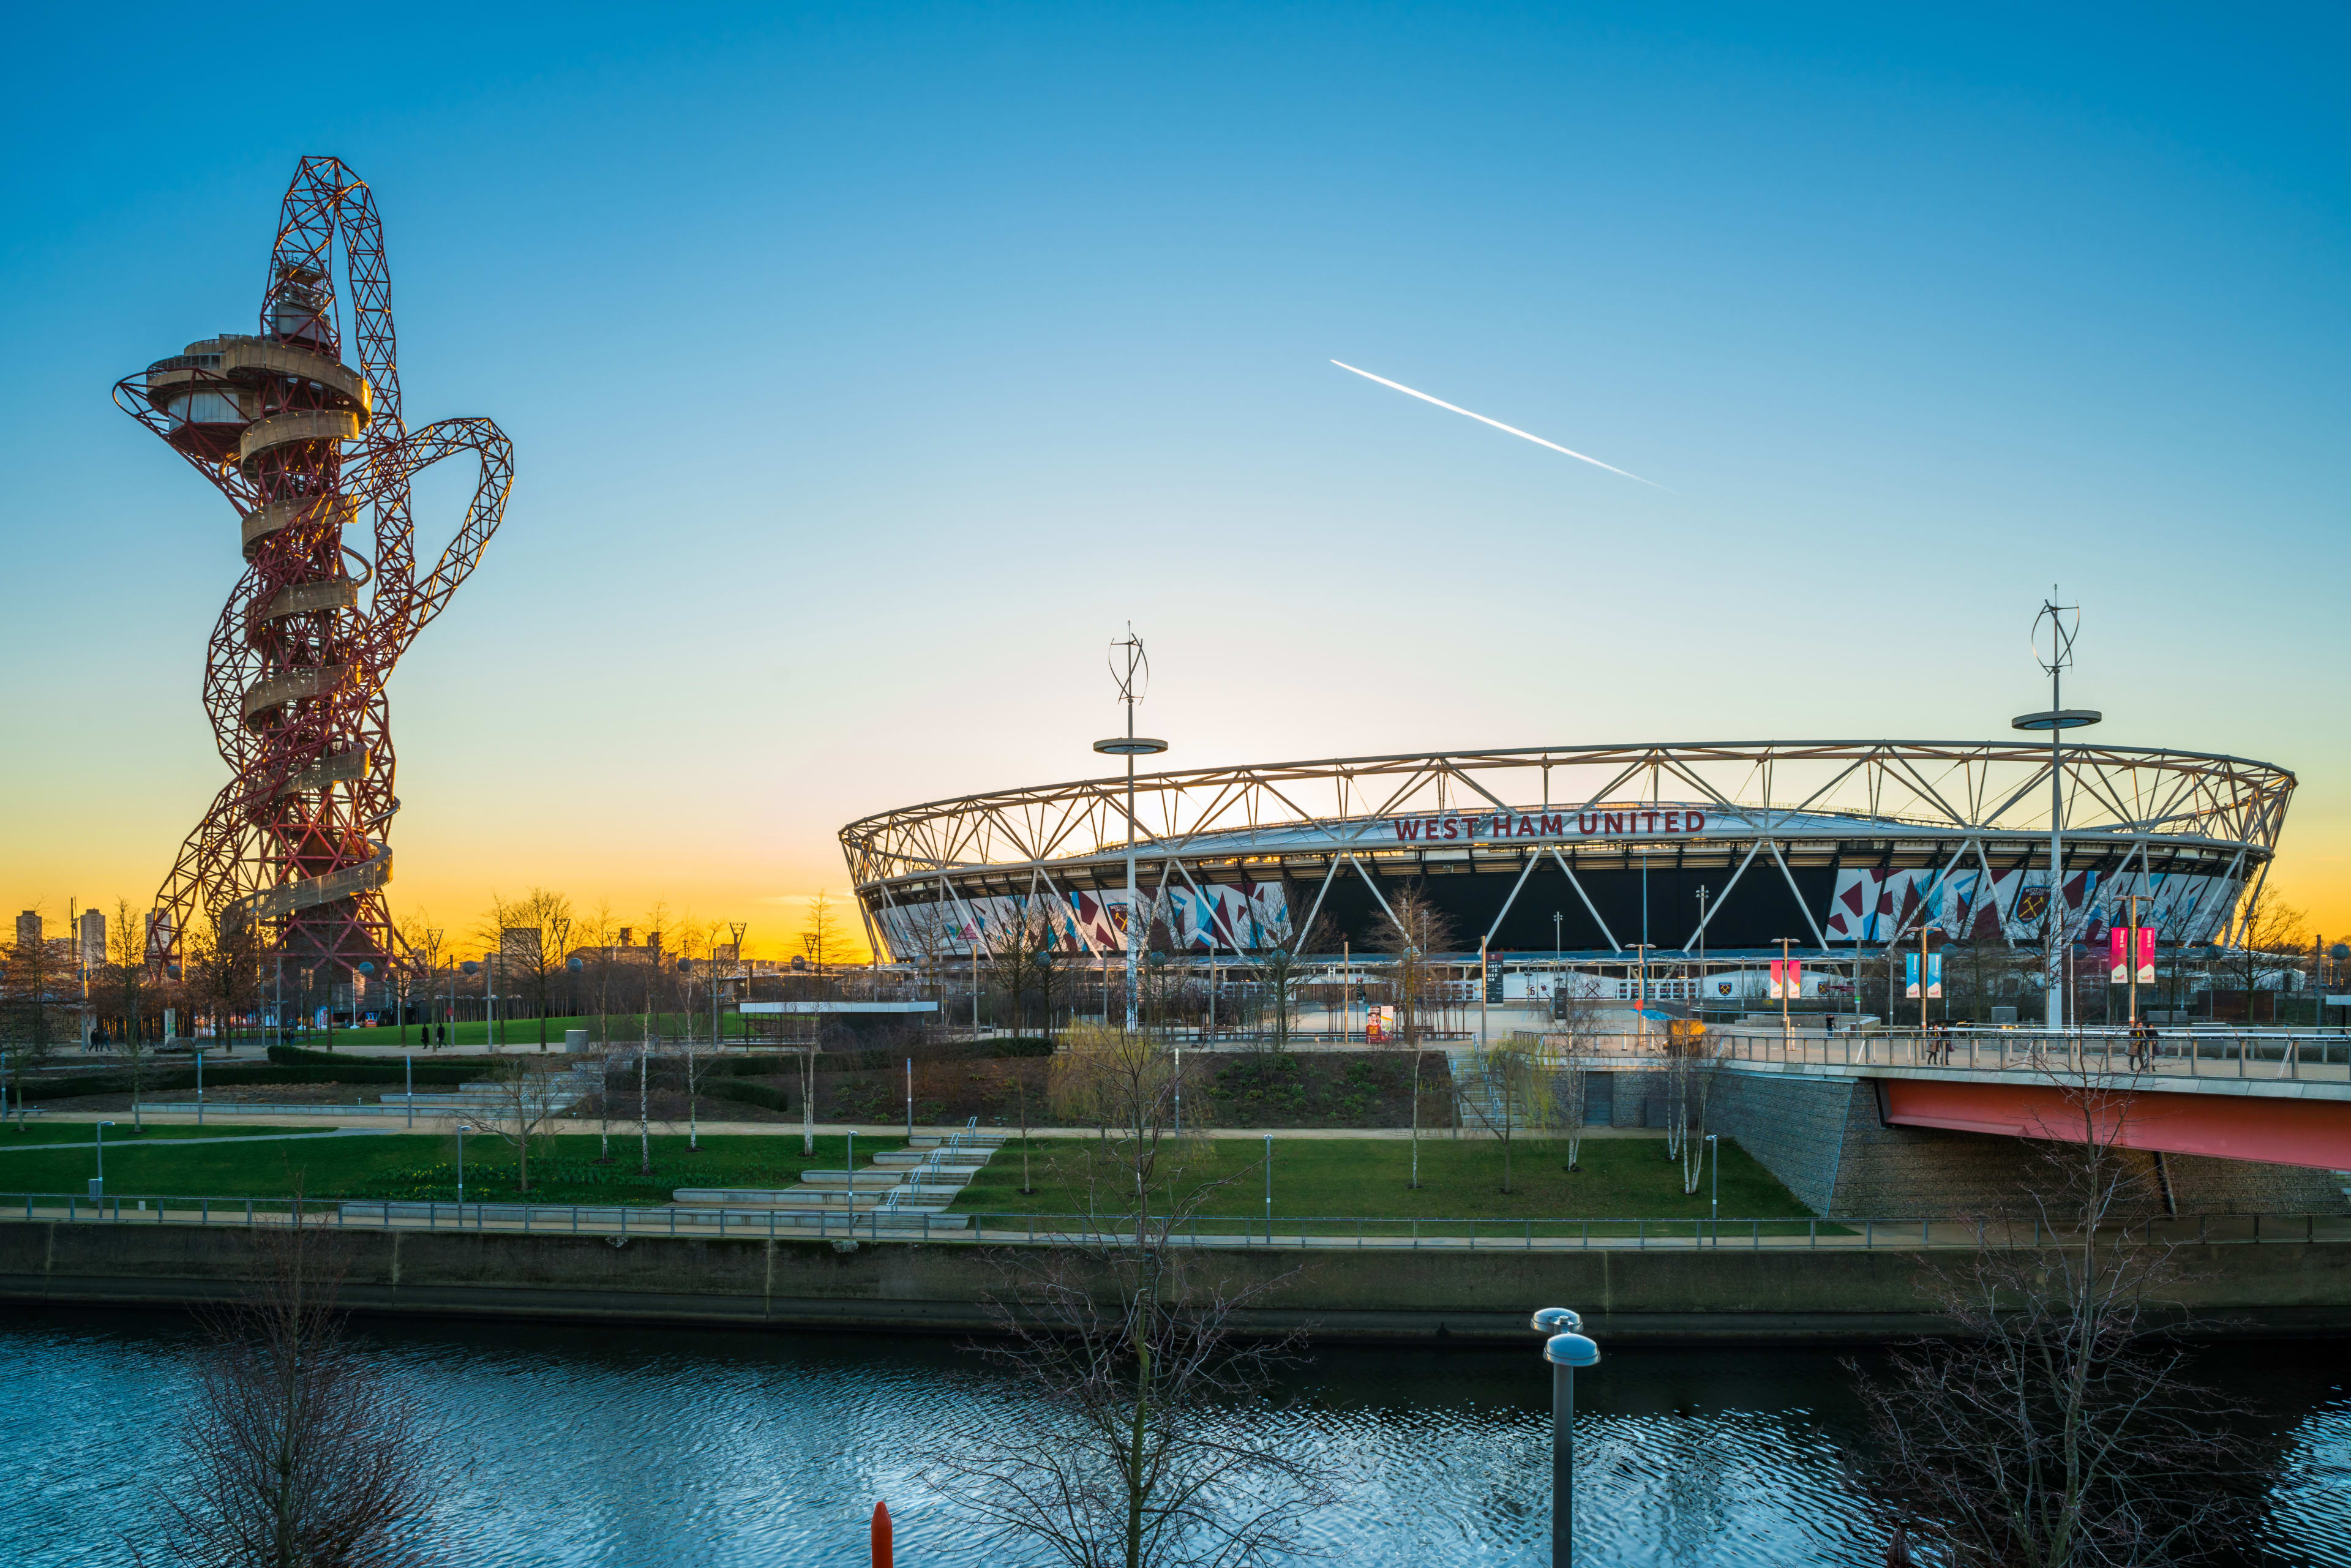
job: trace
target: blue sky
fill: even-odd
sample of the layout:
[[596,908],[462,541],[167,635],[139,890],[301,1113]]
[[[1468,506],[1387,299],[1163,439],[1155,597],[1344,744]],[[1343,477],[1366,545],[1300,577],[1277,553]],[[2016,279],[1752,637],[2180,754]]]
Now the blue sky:
[[[2107,712],[2106,740],[2251,754],[2302,774],[2281,876],[2323,926],[2351,919],[2351,757],[2337,685],[2346,662],[2346,16],[2340,8],[1996,10],[872,5],[827,9],[49,10],[21,24],[10,68],[0,311],[18,371],[0,391],[15,742],[0,871],[23,902],[144,896],[221,778],[196,697],[204,639],[238,566],[227,507],[106,402],[110,382],[191,340],[251,322],[278,199],[300,153],[335,152],[371,182],[386,223],[410,421],[487,413],[516,440],[519,482],[489,559],[394,678],[403,899],[455,917],[526,883],[747,914],[840,882],[839,824],[910,800],[1091,771],[1087,741],[1115,725],[1101,649],[1132,617],[1159,674],[1146,718],[1183,765],[1480,744],[1872,735],[1991,737],[2042,699],[2024,634],[2051,581],[2086,606],[2074,698]],[[1336,357],[1655,479],[1645,487],[1344,374]],[[456,480],[421,497],[454,522]]]

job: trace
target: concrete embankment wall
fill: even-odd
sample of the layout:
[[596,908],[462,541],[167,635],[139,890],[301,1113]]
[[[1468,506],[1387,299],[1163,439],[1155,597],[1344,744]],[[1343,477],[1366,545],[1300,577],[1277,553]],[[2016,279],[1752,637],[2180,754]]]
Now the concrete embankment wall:
[[[1207,1271],[1236,1283],[1277,1281],[1249,1326],[1275,1329],[1311,1322],[1324,1339],[1525,1342],[1527,1312],[1542,1304],[1577,1307],[1604,1336],[1656,1342],[1781,1339],[1864,1341],[1929,1331],[1936,1323],[1920,1287],[1923,1260],[1960,1261],[1964,1253],[1893,1250],[1750,1251],[1729,1246],[1718,1250],[1349,1250],[1207,1253]],[[883,1242],[846,1250],[824,1241],[634,1238],[620,1248],[600,1236],[346,1231],[350,1260],[345,1303],[365,1312],[964,1333],[989,1326],[979,1301],[1000,1279],[987,1253],[967,1245]],[[235,1227],[0,1222],[0,1301],[182,1305],[238,1294],[253,1263],[249,1235]],[[2232,1333],[2302,1334],[2351,1333],[2351,1243],[2189,1246],[2179,1257],[2195,1277],[2182,1302],[2198,1314],[2234,1320]]]
[[[1881,1120],[1875,1086],[1869,1080],[1728,1069],[1717,1073],[1709,1096],[1708,1128],[1735,1141],[1818,1215],[1928,1217],[1987,1214],[2017,1207],[2026,1200],[2031,1184],[2046,1179],[2036,1146],[2020,1139],[1946,1130],[1887,1125]],[[2323,1170],[2123,1149],[2116,1157],[2144,1178],[2146,1212],[2181,1214],[2340,1214],[2347,1208],[2338,1178]],[[1606,1092],[1614,1125],[1663,1126],[1667,1116],[1667,1089],[1662,1072],[1620,1072]]]

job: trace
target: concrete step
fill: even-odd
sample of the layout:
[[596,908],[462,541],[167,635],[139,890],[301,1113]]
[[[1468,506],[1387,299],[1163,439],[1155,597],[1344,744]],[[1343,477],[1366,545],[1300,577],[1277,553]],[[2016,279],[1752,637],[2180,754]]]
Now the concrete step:
[[771,1228],[819,1235],[827,1233],[890,1236],[968,1228],[969,1217],[921,1210],[889,1212],[788,1211],[760,1208],[546,1205],[360,1201],[340,1204],[341,1217],[356,1221],[463,1228],[479,1226],[523,1226],[559,1231],[573,1228],[600,1231],[621,1230],[646,1234],[715,1234],[722,1228],[757,1235]]
[[758,1189],[679,1189],[673,1191],[673,1206],[695,1208],[716,1207],[808,1212],[861,1212],[883,1206],[888,1195],[884,1190],[797,1188],[761,1191]]

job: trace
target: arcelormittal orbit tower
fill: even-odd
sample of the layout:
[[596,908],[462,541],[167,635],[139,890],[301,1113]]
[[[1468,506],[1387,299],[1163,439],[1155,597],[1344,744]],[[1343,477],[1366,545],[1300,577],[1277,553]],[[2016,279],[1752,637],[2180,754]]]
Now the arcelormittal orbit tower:
[[[500,518],[512,479],[510,443],[488,419],[450,419],[411,432],[403,422],[382,230],[369,188],[336,158],[304,158],[286,194],[255,332],[208,338],[117,384],[115,401],[183,455],[235,508],[246,567],[210,638],[203,695],[231,779],[183,844],[160,894],[148,945],[152,962],[175,963],[184,935],[200,917],[260,936],[260,948],[340,979],[365,962],[382,971],[401,950],[381,891],[392,873],[388,829],[398,808],[384,685],[399,656],[474,568]],[[428,572],[419,576],[410,507],[411,479],[428,465],[462,452],[478,458],[481,476],[462,526]]]

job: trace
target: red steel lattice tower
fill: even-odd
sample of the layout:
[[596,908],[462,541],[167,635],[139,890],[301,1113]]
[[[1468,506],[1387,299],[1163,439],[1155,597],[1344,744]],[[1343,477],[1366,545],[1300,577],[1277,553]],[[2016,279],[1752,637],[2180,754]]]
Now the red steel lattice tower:
[[[237,511],[246,567],[210,638],[203,696],[231,779],[185,841],[159,895],[148,942],[152,963],[176,963],[185,933],[201,915],[225,929],[256,926],[266,953],[345,977],[365,962],[383,972],[401,949],[381,891],[392,873],[388,828],[398,807],[384,685],[399,656],[471,571],[500,519],[512,480],[511,444],[488,419],[449,419],[410,432],[403,423],[381,227],[369,188],[337,158],[304,157],[285,196],[256,334],[208,338],[117,384],[116,403],[163,438],[224,494]],[[417,572],[409,490],[419,471],[460,452],[477,457],[480,476],[463,524],[427,574]],[[347,325],[357,368],[342,362]],[[338,244],[349,297],[337,290]]]

